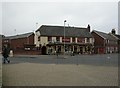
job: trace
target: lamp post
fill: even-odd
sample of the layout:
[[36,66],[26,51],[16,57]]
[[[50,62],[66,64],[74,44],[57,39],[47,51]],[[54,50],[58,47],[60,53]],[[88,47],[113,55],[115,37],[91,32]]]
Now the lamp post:
[[64,59],[65,57],[65,22],[66,22],[68,21],[64,20]]
[[36,29],[37,31],[38,22],[36,22]]
[[18,35],[16,33],[16,29],[14,29],[15,35]]
[[36,29],[37,31],[38,22],[36,22],[36,26],[35,30],[34,30],[35,38],[34,36],[35,42],[34,44],[36,45],[37,48],[38,46],[38,36],[36,31],[35,31]]

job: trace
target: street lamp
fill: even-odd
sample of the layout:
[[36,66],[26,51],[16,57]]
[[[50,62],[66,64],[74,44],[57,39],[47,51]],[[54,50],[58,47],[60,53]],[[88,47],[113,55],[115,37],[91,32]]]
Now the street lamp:
[[68,21],[64,20],[64,58],[65,56],[65,22],[66,22]]
[[34,35],[34,41],[35,39],[34,43],[36,47],[39,47],[38,38],[39,34],[40,35],[39,31],[36,31],[38,27],[38,22],[35,23],[36,29],[35,27],[34,33],[35,37]]
[[37,21],[36,24],[36,28],[37,30],[38,23]]
[[16,29],[14,29],[15,34],[16,36]]

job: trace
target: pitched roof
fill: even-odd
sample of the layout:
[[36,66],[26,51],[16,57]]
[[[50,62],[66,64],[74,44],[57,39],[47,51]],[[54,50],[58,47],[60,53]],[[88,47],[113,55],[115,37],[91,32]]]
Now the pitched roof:
[[2,38],[2,35],[0,33],[0,38]]
[[102,32],[94,30],[92,31],[94,32],[100,36],[105,39],[112,40],[116,40],[114,37],[109,34]]
[[0,39],[4,38],[5,36],[1,34],[0,35]]
[[7,36],[3,39],[15,39],[28,37],[34,33],[32,32],[28,32],[30,33],[21,34],[13,36]]
[[2,35],[0,33],[0,42],[2,39]]
[[114,35],[119,39],[120,39],[120,35]]
[[[40,31],[41,36],[64,36],[64,26],[53,26],[47,25],[43,25],[36,31]],[[91,33],[89,32],[88,28],[84,28],[74,27],[65,27],[65,36],[70,37],[92,37]]]

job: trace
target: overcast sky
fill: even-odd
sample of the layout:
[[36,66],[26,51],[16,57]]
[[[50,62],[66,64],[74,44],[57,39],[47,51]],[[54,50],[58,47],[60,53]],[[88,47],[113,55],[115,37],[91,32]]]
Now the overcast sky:
[[[88,24],[90,24],[91,28],[91,30],[95,30],[102,31],[107,33],[111,31],[111,29],[115,28],[117,32],[118,28],[118,2],[33,2],[3,2],[2,5],[2,10],[0,9],[2,12],[2,31],[4,35],[12,35],[24,33],[29,32],[36,30],[36,22],[38,22],[37,28],[38,27],[40,27],[42,25],[54,25],[63,26],[64,24],[64,20],[67,20],[66,25],[67,27],[69,23],[69,26],[80,27],[87,27]],[[15,31],[16,28],[16,33]],[[1,3],[0,5],[1,7]],[[1,12],[0,13],[1,15]],[[1,16],[0,17],[1,19]]]
[[2,3],[0,3],[0,35],[2,32]]

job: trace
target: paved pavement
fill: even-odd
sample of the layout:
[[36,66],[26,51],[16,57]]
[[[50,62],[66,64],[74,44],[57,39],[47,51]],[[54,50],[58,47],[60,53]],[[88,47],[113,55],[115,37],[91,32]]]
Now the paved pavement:
[[52,55],[52,56],[29,56],[16,56],[9,59],[11,59],[11,63],[9,64],[3,64],[3,85],[6,86],[117,86],[118,84],[118,55],[116,54],[108,54],[106,55],[89,55],[65,56],[66,59],[64,59],[62,55],[57,57],[57,56]]

